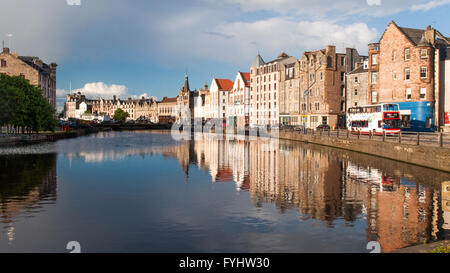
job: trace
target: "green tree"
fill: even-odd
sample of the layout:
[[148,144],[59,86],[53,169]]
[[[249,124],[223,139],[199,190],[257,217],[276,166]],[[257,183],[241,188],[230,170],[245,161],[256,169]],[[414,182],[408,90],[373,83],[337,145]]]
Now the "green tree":
[[125,111],[124,111],[120,108],[118,108],[114,113],[113,119],[119,121],[124,121],[129,117],[129,113]]
[[36,132],[43,130],[54,131],[56,124],[55,115],[55,111],[52,105],[42,95],[42,91],[38,88],[32,85],[26,80],[20,77],[0,74],[0,126],[7,126],[9,131],[11,128],[15,128],[17,133],[19,129],[29,132],[33,131]]

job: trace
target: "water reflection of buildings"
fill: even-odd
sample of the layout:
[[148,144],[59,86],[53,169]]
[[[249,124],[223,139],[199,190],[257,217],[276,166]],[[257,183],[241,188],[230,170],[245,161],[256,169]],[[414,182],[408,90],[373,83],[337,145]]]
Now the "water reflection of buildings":
[[367,241],[379,241],[384,251],[389,251],[403,247],[448,236],[450,197],[445,197],[443,190],[432,183],[450,180],[450,176],[400,163],[392,164],[385,160],[379,160],[372,157],[286,141],[272,142],[267,140],[247,141],[241,137],[222,139],[213,134],[196,134],[192,140],[179,142],[174,145],[146,147],[132,147],[102,152],[84,152],[77,155],[88,161],[101,161],[107,159],[118,159],[133,155],[159,155],[176,158],[188,179],[190,167],[194,165],[210,174],[212,183],[234,182],[237,190],[248,191],[252,201],[258,206],[264,203],[272,203],[282,212],[288,209],[296,209],[300,214],[300,220],[315,219],[322,221],[331,229],[341,220],[347,225],[352,225],[357,221],[367,223]]
[[367,241],[379,241],[384,251],[389,251],[410,245],[441,238],[448,228],[445,224],[445,210],[439,189],[414,182],[414,175],[402,173],[398,170],[384,170],[372,167],[363,160],[356,158],[348,158],[330,153],[325,149],[288,142],[280,142],[275,149],[262,141],[245,141],[241,139],[221,140],[213,135],[199,134],[192,140],[178,146],[186,152],[171,152],[171,156],[176,156],[184,169],[188,171],[190,163],[210,172],[212,182],[230,182],[234,181],[238,190],[248,190],[251,198],[256,205],[266,202],[274,203],[281,211],[288,209],[295,209],[299,211],[303,220],[311,218],[321,220],[329,227],[333,227],[337,219],[341,219],[350,224],[357,220],[367,221]]
[[0,156],[0,221],[5,227],[9,242],[14,241],[14,223],[13,219],[22,214],[29,216],[41,209],[41,202],[52,203],[56,201],[57,186],[56,163],[56,154],[40,154],[37,155]]
[[383,251],[390,251],[410,245],[437,239],[437,234],[432,232],[432,229],[437,230],[436,218],[438,216],[435,210],[437,204],[433,203],[433,195],[437,195],[439,192],[423,185],[415,183],[405,178],[385,175],[379,170],[348,163],[347,172],[347,182],[351,183],[355,182],[361,185],[366,185],[365,194],[363,203],[367,206],[367,215],[368,229],[367,231],[368,241],[377,241],[381,244]]

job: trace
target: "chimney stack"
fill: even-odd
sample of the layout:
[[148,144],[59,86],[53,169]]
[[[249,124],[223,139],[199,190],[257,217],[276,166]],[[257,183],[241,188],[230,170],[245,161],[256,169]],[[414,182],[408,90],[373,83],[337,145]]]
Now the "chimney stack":
[[431,25],[428,25],[426,29],[427,30],[431,30]]
[[8,54],[10,53],[10,49],[7,47],[3,47],[3,53]]
[[116,95],[113,96],[113,101],[116,101]]

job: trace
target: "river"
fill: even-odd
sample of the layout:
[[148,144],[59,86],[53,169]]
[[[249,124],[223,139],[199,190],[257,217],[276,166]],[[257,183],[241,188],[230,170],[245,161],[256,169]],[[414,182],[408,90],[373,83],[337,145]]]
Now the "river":
[[290,141],[239,138],[225,139],[209,134],[197,134],[190,140],[175,141],[168,132],[146,131],[107,132],[49,143],[19,147],[0,148],[0,252],[70,252],[65,247],[70,240],[79,242],[82,252],[276,252],[370,252],[366,248],[368,242],[377,241],[385,252],[408,246],[450,237],[450,201],[444,199],[443,183],[450,180],[450,174],[416,166],[347,151]]

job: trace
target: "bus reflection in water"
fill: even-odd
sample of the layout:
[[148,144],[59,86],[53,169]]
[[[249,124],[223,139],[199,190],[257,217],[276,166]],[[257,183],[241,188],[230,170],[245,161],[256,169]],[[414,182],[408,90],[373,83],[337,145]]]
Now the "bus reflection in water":
[[353,133],[381,135],[384,133],[388,135],[398,134],[400,132],[401,124],[400,112],[397,104],[379,104],[377,105],[372,105],[349,108],[347,118],[347,122],[348,130]]

